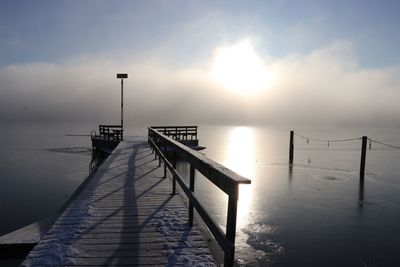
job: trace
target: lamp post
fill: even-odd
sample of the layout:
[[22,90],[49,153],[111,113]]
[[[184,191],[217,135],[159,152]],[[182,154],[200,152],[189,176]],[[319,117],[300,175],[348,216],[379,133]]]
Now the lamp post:
[[123,131],[123,80],[128,78],[128,74],[124,73],[118,73],[117,75],[117,79],[121,79],[121,127]]

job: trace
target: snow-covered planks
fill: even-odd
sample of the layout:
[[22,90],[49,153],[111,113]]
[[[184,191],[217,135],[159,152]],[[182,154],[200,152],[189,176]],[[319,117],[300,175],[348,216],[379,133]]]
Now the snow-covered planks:
[[167,178],[163,178],[163,170],[159,166],[146,142],[123,141],[115,150],[93,176],[82,191],[58,219],[53,226],[43,237],[28,256],[23,265],[28,266],[128,266],[148,265],[169,266],[181,265],[192,266],[196,265],[209,266],[216,266],[205,242],[196,227],[190,228],[187,221],[187,209],[179,195],[171,196],[171,181]]

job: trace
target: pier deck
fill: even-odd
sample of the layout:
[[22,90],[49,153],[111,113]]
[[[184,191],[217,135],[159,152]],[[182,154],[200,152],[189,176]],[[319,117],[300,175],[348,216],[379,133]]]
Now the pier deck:
[[23,266],[130,266],[147,265],[170,266],[180,265],[191,266],[197,265],[206,266],[216,266],[206,242],[196,226],[189,227],[187,219],[188,211],[181,196],[171,194],[171,180],[163,177],[163,169],[155,159],[148,144],[144,141],[123,141],[119,145],[88,181],[84,188],[30,253],[24,262]]

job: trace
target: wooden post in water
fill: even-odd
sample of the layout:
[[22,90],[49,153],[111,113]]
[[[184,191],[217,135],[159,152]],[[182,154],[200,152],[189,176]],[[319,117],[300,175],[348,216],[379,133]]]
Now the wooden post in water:
[[361,155],[360,166],[360,183],[364,184],[364,180],[365,168],[366,158],[367,144],[368,138],[367,136],[363,136],[362,139]]
[[[190,177],[189,188],[191,192],[194,192],[195,174],[195,169],[192,164],[191,166],[190,164]],[[191,228],[193,225],[193,204],[191,200],[189,200],[189,224]]]
[[290,136],[289,153],[289,167],[292,167],[293,163],[294,153],[294,131],[290,131]]

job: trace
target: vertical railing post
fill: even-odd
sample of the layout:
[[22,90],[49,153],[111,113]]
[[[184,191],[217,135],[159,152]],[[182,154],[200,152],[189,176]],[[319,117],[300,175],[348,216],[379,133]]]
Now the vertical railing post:
[[[190,164],[190,177],[189,188],[192,193],[194,193],[195,174],[195,170],[194,166]],[[191,228],[193,225],[193,204],[191,200],[189,200],[189,224]]]
[[159,152],[160,150],[159,161],[159,167],[161,167],[162,161],[163,160],[162,155],[165,157],[165,153],[163,153],[162,148],[163,140],[160,139],[160,141],[158,146]]
[[151,149],[151,153],[154,153],[154,148],[152,142],[149,141],[151,140],[155,141],[153,139],[153,134],[151,130],[150,129],[149,127],[148,132],[148,142],[150,145]]
[[368,138],[367,136],[363,136],[362,139],[361,153],[360,168],[360,183],[364,184],[365,166],[366,160],[367,142]]
[[165,156],[164,163],[164,178],[168,177],[167,176],[167,165],[165,161],[167,158],[167,146],[165,141],[164,143],[164,158]]
[[224,257],[224,265],[225,267],[230,266],[228,267],[233,266],[234,260],[234,256],[235,248],[234,248],[236,232],[237,209],[238,193],[239,188],[238,184],[234,184],[232,188],[231,194],[229,194],[228,207],[227,217],[226,232],[226,238],[232,243],[232,247],[230,251],[226,251]]
[[164,168],[163,173],[164,171],[163,178],[165,178],[167,177],[167,165],[165,161],[165,158],[164,161],[164,167],[163,165]]
[[[148,134],[147,139],[148,137],[148,143],[151,144],[150,139],[151,134],[150,129],[149,127],[148,129]],[[151,148],[151,145],[150,146]]]
[[294,152],[294,131],[290,131],[290,136],[289,153],[289,165],[291,168],[293,164]]
[[158,167],[161,167],[161,160],[162,162],[161,156],[161,152],[162,154],[161,149],[161,139],[158,139],[156,145],[158,149],[157,150],[159,164]]
[[[172,161],[174,170],[176,170],[177,162],[176,154],[174,151],[172,154]],[[172,190],[172,194],[175,195],[176,193],[176,178],[174,174],[173,177]]]

